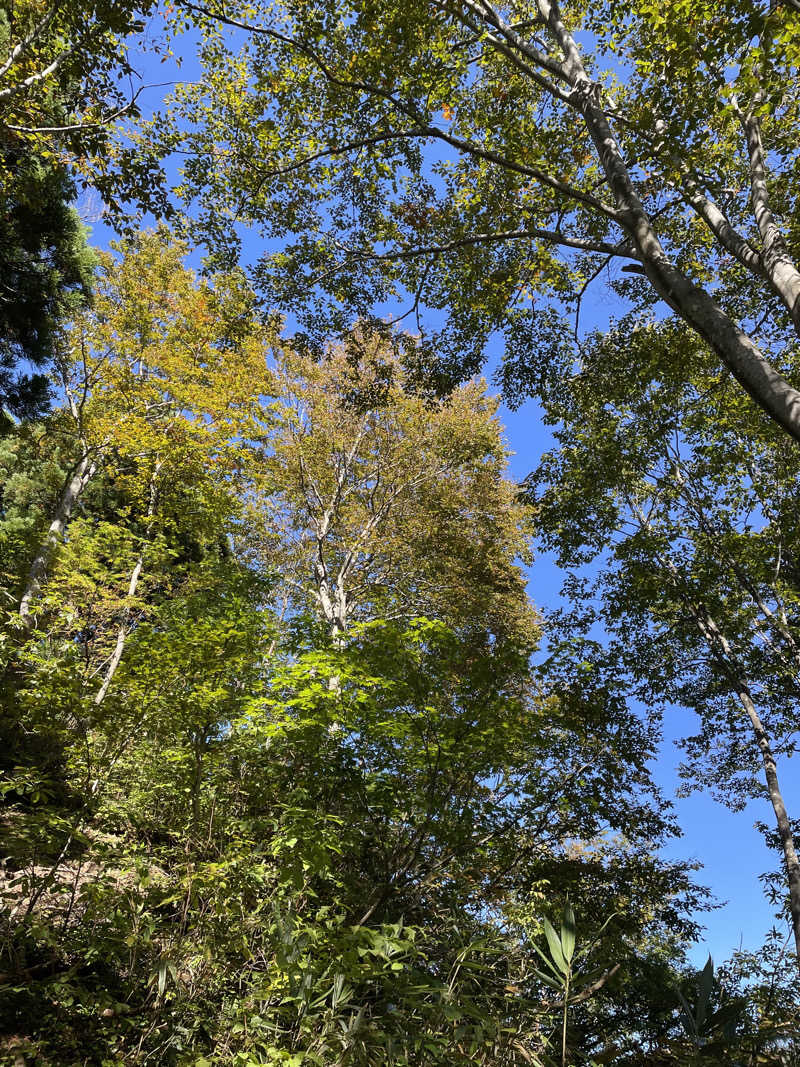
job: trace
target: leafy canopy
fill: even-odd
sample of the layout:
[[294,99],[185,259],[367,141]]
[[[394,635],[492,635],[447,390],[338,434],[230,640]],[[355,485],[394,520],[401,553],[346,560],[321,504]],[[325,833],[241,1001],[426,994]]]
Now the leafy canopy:
[[203,83],[182,86],[150,129],[157,145],[182,151],[185,161],[177,193],[193,209],[189,229],[222,258],[238,255],[237,229],[221,224],[225,217],[256,228],[265,243],[255,273],[270,301],[296,312],[319,340],[400,299],[429,338],[441,385],[473,374],[492,332],[505,332],[508,357],[527,389],[548,391],[564,370],[553,362],[574,325],[583,295],[608,265],[614,295],[640,312],[665,307],[698,334],[732,375],[790,435],[799,438],[798,396],[783,374],[800,326],[800,276],[794,262],[799,238],[793,211],[798,179],[797,12],[792,2],[761,7],[736,0],[699,9],[684,3],[591,4],[435,2],[431,4],[288,2],[248,5],[183,4],[203,30]]

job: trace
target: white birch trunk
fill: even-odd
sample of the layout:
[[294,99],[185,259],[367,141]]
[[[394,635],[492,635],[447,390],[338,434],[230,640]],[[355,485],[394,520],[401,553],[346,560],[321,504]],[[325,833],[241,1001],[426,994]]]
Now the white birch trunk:
[[62,489],[55,515],[50,524],[46,535],[31,565],[25,587],[20,601],[19,614],[26,629],[32,628],[35,616],[33,606],[41,588],[41,581],[58,546],[61,542],[75,506],[95,472],[97,464],[86,449],[81,459]]

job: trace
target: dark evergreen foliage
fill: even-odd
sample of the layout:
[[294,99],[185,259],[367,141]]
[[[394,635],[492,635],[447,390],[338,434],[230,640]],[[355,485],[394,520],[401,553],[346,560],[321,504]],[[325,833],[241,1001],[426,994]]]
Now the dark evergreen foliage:
[[0,184],[0,404],[16,418],[30,418],[45,411],[51,396],[51,380],[47,372],[57,352],[59,329],[90,299],[94,258],[86,242],[86,232],[73,205],[75,187],[63,164],[29,154],[23,145],[14,145],[6,139],[0,163],[8,178]]

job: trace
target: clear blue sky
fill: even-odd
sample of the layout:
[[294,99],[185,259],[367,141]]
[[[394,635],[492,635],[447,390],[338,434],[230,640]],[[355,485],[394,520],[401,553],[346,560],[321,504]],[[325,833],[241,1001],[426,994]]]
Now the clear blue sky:
[[[722,907],[701,917],[706,929],[705,939],[692,954],[693,961],[701,965],[709,953],[719,962],[740,946],[758,948],[773,921],[773,910],[763,896],[758,875],[775,865],[776,857],[770,854],[753,823],[757,818],[772,824],[772,813],[767,800],[750,804],[744,812],[732,813],[700,792],[685,799],[674,798],[678,783],[676,769],[681,753],[674,742],[697,728],[693,713],[676,707],[666,715],[663,744],[653,770],[655,779],[667,798],[673,802],[683,836],[669,844],[666,853],[670,858],[701,860],[703,868],[696,877],[712,889]],[[513,454],[510,473],[519,481],[535,467],[550,440],[548,428],[542,425],[536,402],[530,401],[516,411],[500,410]],[[170,78],[194,79],[199,74],[191,38],[184,38],[179,49],[183,63],[179,70],[171,63],[164,65],[145,55],[140,63],[145,82],[160,84],[142,95],[143,108],[156,107],[165,91],[162,84]],[[539,555],[530,571],[529,592],[536,605],[545,610],[559,605],[563,575],[547,555]],[[591,291],[583,307],[584,327],[602,326],[609,311],[609,295],[599,279],[593,297]],[[100,205],[89,195],[81,204],[93,227],[92,242],[105,248],[114,235],[97,215]],[[792,765],[783,767],[785,798],[790,812],[800,810],[800,782]],[[260,249],[256,236],[246,243],[246,258],[256,258]],[[387,314],[398,313],[396,308],[384,308]],[[158,26],[154,23],[151,33],[158,34]]]

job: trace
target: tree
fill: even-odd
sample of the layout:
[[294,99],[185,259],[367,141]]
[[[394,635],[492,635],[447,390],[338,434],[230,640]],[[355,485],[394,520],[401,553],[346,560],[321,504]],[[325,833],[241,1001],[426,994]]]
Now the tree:
[[136,116],[140,89],[133,89],[135,72],[130,62],[126,40],[144,27],[143,19],[154,4],[100,1],[88,3],[17,0],[3,4],[0,13],[0,338],[0,403],[12,416],[26,418],[44,410],[51,398],[46,374],[59,346],[59,332],[90,298],[94,264],[78,214],[71,205],[76,196],[76,173],[100,190],[109,207],[126,198],[163,213],[157,162],[140,158],[131,146],[110,150],[110,133],[123,115]]
[[[656,707],[669,700],[694,708],[700,717],[700,731],[685,742],[689,758],[682,772],[688,789],[709,786],[718,798],[737,810],[753,797],[767,798],[773,810],[773,829],[766,837],[780,849],[796,948],[800,961],[800,870],[794,829],[781,790],[779,766],[795,749],[800,638],[797,631],[797,522],[798,470],[794,446],[763,418],[757,419],[688,332],[677,324],[639,325],[629,320],[584,348],[585,365],[550,409],[558,443],[530,478],[529,489],[543,543],[556,550],[562,565],[574,571],[566,587],[585,619],[601,618],[615,639],[612,653],[646,703]],[[594,576],[579,569],[594,559],[600,565]]]
[[533,388],[545,387],[554,373],[550,358],[571,328],[547,310],[552,300],[573,318],[589,285],[608,266],[624,263],[611,288],[638,308],[663,304],[698,335],[735,379],[787,433],[800,441],[800,394],[785,376],[784,360],[800,329],[800,275],[795,264],[799,237],[790,207],[797,194],[797,9],[792,0],[760,7],[736,0],[691,7],[683,0],[560,6],[553,0],[498,5],[485,0],[437,0],[433,4],[306,2],[235,7],[184,1],[205,32],[203,84],[182,89],[172,102],[169,143],[189,156],[179,193],[200,206],[193,229],[223,255],[236,249],[235,235],[217,222],[225,211],[288,243],[262,257],[256,271],[270,297],[302,314],[309,329],[327,331],[406,293],[413,310],[446,310],[450,326],[431,338],[445,382],[474,373],[486,340],[498,328],[506,332],[508,352]]
[[[52,516],[33,555],[18,598],[19,612],[25,627],[33,624],[33,602],[74,512],[95,473],[102,467],[139,502],[149,526],[159,497],[161,511],[167,506],[165,488],[193,485],[199,497],[209,485],[205,476],[222,470],[235,478],[240,449],[233,440],[263,429],[259,397],[270,381],[265,362],[270,335],[254,314],[254,297],[238,273],[199,283],[181,261],[186,248],[172,244],[161,231],[117,246],[120,261],[104,255],[93,307],[79,317],[68,332],[59,364],[66,406],[51,418],[50,433],[72,440],[73,457],[52,507]],[[24,433],[20,443],[30,442],[31,433]]]
[[[145,832],[150,811],[176,834],[197,840],[206,770],[225,721],[233,720],[260,671],[270,634],[269,584],[232,557],[230,543],[244,497],[249,433],[264,430],[268,332],[254,314],[253,295],[238,274],[200,282],[181,263],[184,250],[159,234],[144,235],[103,258],[97,298],[68,331],[69,349],[60,356],[65,406],[15,428],[2,442],[3,633],[2,818],[8,849],[0,890],[4,904],[1,940],[4,1034],[14,1018],[29,1021],[54,1064],[93,1055],[96,1033],[128,994],[148,1001],[152,963],[157,973],[161,958],[152,942],[127,927],[125,878],[134,897],[158,860]],[[69,1020],[67,988],[78,988],[84,1006]],[[70,985],[75,964],[88,968],[88,981]],[[164,775],[154,775],[147,759],[164,760]],[[44,1005],[50,989],[59,1005],[53,1015]],[[119,968],[129,967],[132,979],[127,986]]]
[[[107,761],[110,769],[126,749],[148,702],[130,701],[120,689],[131,639],[158,625],[159,608],[180,590],[197,563],[227,557],[243,484],[248,431],[263,429],[260,397],[265,388],[268,334],[253,314],[253,296],[238,274],[200,283],[181,265],[182,247],[170,245],[163,234],[151,234],[120,248],[122,258],[104,257],[95,305],[72,325],[60,363],[65,404],[44,419],[19,426],[3,440],[0,527],[3,550],[3,766],[10,790],[27,781],[62,798],[62,782],[79,780],[84,797],[67,819],[53,818],[44,839],[60,842],[53,855],[72,847]],[[47,883],[53,871],[38,872]]]
[[161,49],[160,43],[130,40],[143,31],[146,19],[155,6],[152,0],[97,0],[50,3],[45,0],[17,0],[4,4],[0,16],[0,186],[13,177],[18,156],[33,156],[43,162],[70,160],[91,172],[109,200],[117,193],[136,180],[136,191],[148,205],[156,202],[148,198],[159,191],[152,184],[153,174],[128,172],[120,182],[114,178],[114,164],[133,159],[132,151],[110,152],[109,139],[117,119],[137,116],[140,90],[133,87],[138,75],[131,61],[131,46]]
[[[75,189],[63,166],[29,155],[20,146],[13,152],[4,152],[3,162],[14,172],[0,183],[0,272],[2,288],[0,299],[0,406],[17,418],[29,418],[43,411],[50,399],[50,383],[43,369],[49,366],[59,342],[59,329],[85,305],[91,293],[95,260],[86,243],[84,229],[76,212],[69,204]],[[31,374],[19,369],[27,364],[37,369]]]
[[[652,850],[675,829],[648,777],[654,736],[600,671],[573,672],[567,656],[538,674],[529,661],[537,630],[514,559],[525,538],[519,505],[503,476],[506,454],[493,405],[477,383],[435,403],[410,391],[402,364],[363,334],[317,363],[281,349],[255,313],[253,294],[238,272],[200,281],[181,264],[182,251],[159,233],[140,236],[103,260],[95,303],[72,326],[62,359],[64,406],[13,429],[0,448],[4,569],[2,823],[9,856],[1,874],[0,978],[2,1051],[54,1064],[151,1059],[171,1066],[212,1057],[222,1064],[314,1062],[517,1065],[544,1054],[564,1016],[561,994],[538,974],[533,943],[570,895],[581,917],[582,971],[568,995],[580,1014],[568,1027],[569,1048],[588,1057],[627,977],[660,946],[680,947],[696,928],[686,912],[703,900],[684,865],[661,863]],[[343,631],[305,610],[306,590],[281,620],[281,597],[310,559],[294,538],[313,530],[320,498],[335,492],[345,473],[323,547],[324,561],[345,559],[373,513],[381,517],[352,573],[367,589],[348,584]],[[422,604],[443,618],[410,618]],[[603,1013],[588,1002],[599,991],[606,999]]]
[[[542,910],[555,910],[566,884],[579,892],[587,870],[593,878],[581,901],[581,940],[604,975],[610,968],[594,934],[615,911],[612,953],[630,957],[631,946],[681,934],[692,889],[683,870],[642,855],[667,825],[633,780],[646,784],[647,737],[618,707],[616,720],[576,700],[536,702],[519,693],[520,653],[481,654],[472,641],[424,619],[404,629],[380,622],[350,632],[348,647],[311,649],[282,662],[269,659],[271,617],[258,590],[234,562],[205,557],[133,633],[118,675],[113,713],[93,718],[90,765],[81,733],[66,734],[67,798],[82,818],[69,849],[50,854],[41,825],[74,820],[75,811],[44,782],[7,792],[12,829],[2,972],[17,1040],[47,1064],[157,1056],[166,1064],[206,1056],[231,1065],[248,1056],[269,1065],[301,1055],[324,1063],[344,1054],[355,1063],[527,1063],[542,1050],[559,1010],[558,995],[538,978],[530,942],[540,934]],[[78,711],[67,670],[50,661],[37,680],[49,710]],[[629,839],[582,857],[577,842],[615,827]],[[608,784],[624,777],[630,789],[606,798]],[[654,919],[650,902],[655,891],[663,905]]]
[[335,637],[344,633],[351,621],[375,618],[398,620],[427,616],[503,638],[533,642],[537,627],[518,562],[529,558],[524,509],[516,499],[517,489],[505,476],[507,454],[493,401],[480,383],[469,383],[441,402],[413,393],[410,375],[379,332],[373,336],[357,330],[343,345],[331,347],[320,361],[285,348],[277,352],[274,390],[279,398],[275,426],[266,446],[267,492],[258,495],[266,559],[277,564],[295,612],[313,605]]
[[[361,1023],[350,1038],[353,1059],[362,1062],[418,1062],[423,1051],[432,1062],[522,1063],[541,1052],[558,1010],[557,999],[537,975],[530,941],[541,930],[540,909],[569,890],[581,896],[582,938],[595,949],[597,930],[619,909],[613,945],[603,951],[628,955],[644,924],[656,939],[666,930],[679,935],[688,886],[685,870],[663,865],[643,852],[667,827],[646,800],[646,735],[620,705],[598,693],[542,699],[518,686],[525,657],[509,646],[485,651],[440,623],[419,619],[404,627],[378,620],[351,628],[346,645],[308,652],[276,674],[267,690],[250,703],[237,727],[238,744],[250,745],[250,774],[278,797],[294,799],[296,865],[318,872],[313,851],[335,824],[338,848],[313,896],[297,902],[291,914],[309,987],[263,1014],[265,1019],[284,1018],[283,1038],[320,1055],[343,1039],[318,1025],[329,1005],[314,997],[312,981],[322,981],[329,952],[388,930],[406,927],[416,946],[406,957],[398,951],[396,972],[368,989],[360,965],[341,963],[351,1000],[341,1006]],[[329,924],[309,930],[305,916],[327,902],[332,891],[342,920],[336,940]],[[665,904],[655,925],[644,904],[658,885]],[[626,800],[618,805],[605,786],[624,775]],[[601,827],[609,834],[604,846],[582,852],[579,843],[596,838]],[[623,827],[629,844],[611,840],[610,829]],[[602,964],[603,953],[593,952],[593,965]]]

